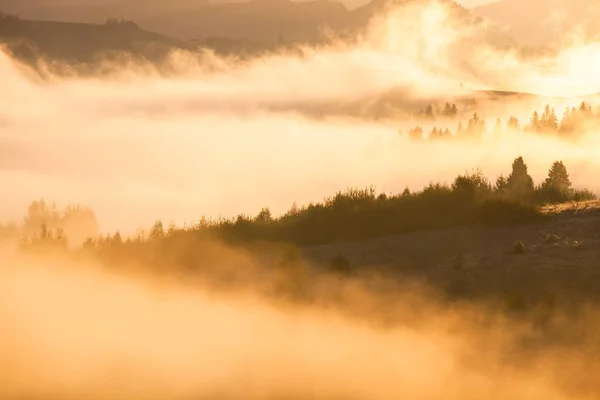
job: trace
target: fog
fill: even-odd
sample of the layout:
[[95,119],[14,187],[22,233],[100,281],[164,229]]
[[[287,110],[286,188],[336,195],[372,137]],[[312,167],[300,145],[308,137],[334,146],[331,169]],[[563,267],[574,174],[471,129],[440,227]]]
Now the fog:
[[[62,204],[81,203],[93,207],[104,230],[131,230],[159,219],[181,223],[205,216],[230,216],[241,212],[253,214],[266,205],[277,214],[287,210],[293,203],[304,204],[344,188],[372,185],[385,192],[402,190],[406,185],[415,190],[432,181],[450,181],[456,174],[479,167],[490,178],[507,171],[516,155],[524,155],[534,179],[542,179],[552,161],[560,159],[566,163],[575,185],[598,189],[594,179],[599,163],[597,140],[591,135],[574,142],[523,134],[472,142],[412,143],[398,133],[422,122],[404,118],[430,104],[471,96],[472,90],[510,90],[540,95],[526,100],[479,102],[480,112],[490,129],[497,117],[517,116],[524,125],[533,111],[549,103],[556,106],[559,116],[564,107],[579,104],[580,96],[600,92],[597,70],[600,59],[599,44],[583,38],[571,41],[555,53],[523,60],[513,51],[494,48],[482,39],[485,27],[457,21],[438,3],[417,4],[393,10],[373,23],[364,35],[355,40],[294,52],[284,52],[245,61],[205,54],[175,52],[168,61],[169,73],[162,73],[153,66],[130,62],[122,65],[107,61],[97,69],[113,73],[81,75],[75,66],[62,66],[73,71],[66,76],[46,73],[44,79],[6,54],[0,56],[0,83],[4,91],[0,99],[0,184],[4,186],[0,219],[20,218],[29,202],[40,197]],[[393,99],[393,112],[384,118],[376,118],[378,100],[387,96]],[[435,123],[454,130],[458,121]],[[460,117],[464,124],[471,114],[465,112]]]
[[[207,53],[174,52],[160,69],[147,63],[105,61],[91,74],[83,74],[78,65],[59,65],[62,74],[56,74],[56,61],[40,59],[36,72],[6,54],[0,54],[0,183],[2,189],[0,220],[20,218],[31,201],[42,197],[59,204],[80,203],[93,207],[104,231],[132,231],[157,219],[181,223],[202,217],[258,212],[265,205],[280,214],[292,205],[317,201],[337,190],[374,185],[383,192],[418,189],[432,181],[449,181],[460,173],[479,167],[490,178],[509,171],[512,160],[522,154],[535,181],[543,179],[553,160],[564,160],[574,185],[599,191],[600,147],[594,129],[575,140],[512,131],[475,139],[413,142],[399,133],[417,125],[455,128],[458,120],[467,121],[473,110],[459,110],[459,119],[427,122],[409,115],[429,105],[478,96],[478,111],[491,129],[496,118],[518,117],[524,125],[533,111],[550,104],[559,112],[600,91],[600,43],[574,36],[555,52],[523,58],[514,50],[495,48],[483,40],[486,27],[459,22],[437,3],[417,4],[389,11],[361,37],[316,48],[302,48],[243,61]],[[208,288],[200,279],[152,279],[141,273],[109,273],[90,260],[73,256],[33,258],[0,249],[0,398],[120,399],[401,399],[592,399],[598,391],[597,309],[583,309],[575,316],[557,313],[549,324],[567,336],[544,336],[545,328],[500,315],[490,304],[446,304],[425,287],[393,287],[385,292],[370,279],[318,277],[310,287],[336,299],[336,308],[319,297],[309,305],[263,295],[273,284],[270,265],[223,245],[220,261],[205,268],[228,268],[248,280],[244,291],[232,286],[227,293]],[[517,91],[536,95],[493,100],[477,90]],[[112,271],[137,271],[129,265],[110,265]]]
[[[595,345],[595,312],[580,313],[577,324],[571,320],[562,322],[573,333],[585,326],[589,335],[567,342],[525,342],[532,334],[532,327],[502,318],[481,306],[450,307],[406,290],[387,298],[368,289],[368,281],[349,287],[342,299],[346,308],[368,303],[378,304],[366,319],[350,317],[320,303],[302,307],[281,303],[268,303],[251,294],[225,295],[173,281],[154,281],[103,273],[88,262],[27,259],[2,255],[6,262],[0,272],[0,322],[4,328],[0,342],[0,395],[4,398],[96,398],[129,399],[241,398],[390,399],[401,397],[413,399],[501,399],[508,398],[587,399],[597,392],[598,357]],[[385,328],[373,323],[382,315],[390,321]],[[418,318],[402,318],[409,311]],[[340,281],[330,291],[339,291]]]

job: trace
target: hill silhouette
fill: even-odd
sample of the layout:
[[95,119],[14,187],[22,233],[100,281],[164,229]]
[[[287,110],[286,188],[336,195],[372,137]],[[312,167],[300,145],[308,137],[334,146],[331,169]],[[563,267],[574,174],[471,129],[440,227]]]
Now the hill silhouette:
[[[401,6],[415,3],[420,0],[375,0],[349,11],[342,3],[329,0],[315,0],[300,2],[285,0],[254,0],[216,4],[208,1],[175,0],[169,3],[153,0],[141,5],[139,0],[123,0],[107,2],[92,0],[71,4],[67,0],[56,2],[41,0],[0,0],[0,42],[6,43],[15,57],[32,65],[40,56],[50,59],[73,62],[88,62],[96,60],[100,53],[104,59],[112,53],[130,52],[130,56],[160,62],[171,49],[187,49],[210,48],[221,54],[234,54],[238,56],[250,56],[295,44],[321,44],[330,42],[332,37],[352,37],[365,28],[373,17],[386,11],[390,5]],[[437,0],[449,7],[454,16],[453,23],[469,25],[480,21],[476,16],[453,0]],[[511,39],[491,28],[480,39],[495,45],[505,46],[515,44]]]
[[130,0],[99,2],[87,2],[76,4],[52,4],[38,0],[15,2],[4,0],[0,2],[0,8],[7,12],[19,14],[24,18],[92,23],[101,23],[107,16],[112,16],[134,20],[147,29],[185,40],[224,36],[261,41],[277,41],[280,35],[290,40],[313,40],[320,37],[319,28],[324,25],[337,28],[347,25],[351,13],[343,4],[322,0],[299,3],[286,0],[253,0],[242,2],[213,4],[206,1],[194,2],[187,0],[177,0],[167,4],[162,1],[141,2],[137,0]]
[[[206,1],[177,0],[166,2],[156,0],[148,1],[133,0],[103,1],[99,0],[80,2],[74,4],[66,2],[50,2],[42,0],[0,0],[0,10],[29,19],[64,21],[101,24],[107,17],[116,17],[135,21],[145,29],[183,40],[204,40],[215,37],[223,37],[269,43],[322,40],[326,38],[325,29],[338,33],[351,32],[364,27],[373,16],[386,10],[389,3],[400,4],[411,3],[418,0],[374,0],[364,5],[350,10],[342,3],[329,0],[316,0],[297,2],[286,0],[254,0],[217,3]],[[439,0],[450,5],[464,18],[472,18],[471,13],[452,0]]]
[[103,24],[91,24],[68,22],[24,20],[16,17],[5,16],[0,18],[0,41],[4,42],[16,57],[23,61],[34,61],[40,56],[54,60],[77,61],[90,61],[100,54],[104,56],[111,52],[127,52],[151,60],[163,58],[168,51],[174,48],[192,49],[193,45],[187,42],[175,39],[156,33],[142,30],[132,21],[109,20]]

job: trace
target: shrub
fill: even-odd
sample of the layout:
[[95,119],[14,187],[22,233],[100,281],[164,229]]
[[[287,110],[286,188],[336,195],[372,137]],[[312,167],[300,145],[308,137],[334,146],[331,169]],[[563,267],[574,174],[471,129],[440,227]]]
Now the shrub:
[[477,220],[484,225],[500,225],[505,224],[528,223],[538,221],[544,218],[544,217],[536,206],[526,205],[511,200],[491,199],[482,203],[479,207]]

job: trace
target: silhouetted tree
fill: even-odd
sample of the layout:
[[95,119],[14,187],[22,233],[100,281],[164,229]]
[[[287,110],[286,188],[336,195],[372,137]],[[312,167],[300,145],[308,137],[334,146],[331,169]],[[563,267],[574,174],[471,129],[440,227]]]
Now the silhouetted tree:
[[534,190],[534,181],[528,173],[528,169],[522,157],[518,157],[513,161],[511,174],[507,177],[507,192],[513,197],[519,200],[525,201],[530,200]]
[[258,214],[255,220],[255,222],[262,223],[267,223],[272,221],[273,219],[269,208],[263,208]]
[[485,132],[485,122],[481,119],[477,113],[474,113],[470,120],[469,121],[466,130],[466,134],[470,136],[480,136],[484,134]]
[[451,108],[450,104],[447,101],[444,106],[443,113],[444,116],[450,116]]
[[99,226],[94,212],[90,209],[85,207],[72,205],[67,207],[61,212],[54,203],[49,205],[43,200],[31,202],[24,220],[23,229],[25,234],[30,235],[37,232],[42,222],[46,224],[51,231],[60,228],[69,241],[77,245],[81,244],[87,238],[96,236],[98,234]]
[[139,28],[138,24],[131,20],[126,20],[122,18],[120,19],[109,17],[108,19],[107,17],[105,24],[110,27],[125,29],[137,30]]
[[579,111],[585,119],[588,119],[592,117],[592,110],[590,105],[589,105],[584,101],[582,101],[581,105],[580,103]]
[[459,175],[452,184],[452,190],[464,200],[472,201],[478,196],[491,194],[492,190],[490,183],[483,175],[481,171],[478,170],[474,172],[464,175]]
[[451,104],[448,102],[446,102],[443,109],[442,114],[446,117],[456,117],[458,112],[455,104]]
[[114,235],[112,239],[112,244],[115,245],[121,245],[123,242],[121,234],[117,231]]
[[520,130],[520,126],[519,121],[516,117],[512,116],[508,119],[507,125],[507,129],[516,131]]
[[424,139],[423,134],[423,130],[420,126],[416,126],[416,127],[409,130],[409,138],[413,140],[422,140]]
[[562,161],[555,161],[552,165],[549,171],[548,176],[543,184],[547,188],[552,188],[562,192],[566,192],[570,189],[572,184],[570,180],[569,175],[565,166]]
[[155,222],[155,223],[150,230],[150,239],[153,240],[160,239],[164,237],[165,235],[164,227],[162,221],[159,220]]
[[496,122],[494,126],[493,133],[494,136],[500,136],[502,133],[502,124],[500,118],[497,118]]
[[590,192],[584,191],[576,191],[571,188],[571,182],[566,168],[562,161],[555,161],[552,165],[548,173],[548,176],[536,191],[537,202],[544,203],[554,203],[572,200],[586,200],[594,197]]
[[13,22],[20,21],[20,17],[18,15],[5,13],[4,12],[0,10],[0,20],[5,21]]
[[507,178],[502,175],[498,176],[495,183],[494,190],[499,193],[505,193],[508,189],[508,182]]
[[20,244],[23,251],[38,253],[42,253],[54,251],[65,251],[68,245],[68,241],[64,234],[63,230],[58,227],[54,233],[45,221],[40,224],[39,231],[30,235],[25,235],[22,239]]
[[566,108],[563,114],[560,124],[559,129],[559,133],[564,134],[569,134],[573,132],[575,128],[578,123],[577,119],[577,110],[574,108]]
[[425,111],[425,117],[428,119],[435,119],[432,105],[428,105],[428,106]]
[[546,133],[550,133],[557,132],[559,128],[559,124],[557,116],[556,116],[554,108],[550,108],[550,106],[546,105],[543,113],[539,122],[539,131]]
[[541,131],[541,121],[539,115],[540,114],[536,111],[535,110],[530,120],[529,125],[526,126],[525,130],[528,132],[534,132],[536,133]]
[[586,122],[592,120],[594,117],[590,106],[583,101],[578,108],[574,107],[566,109],[562,117],[559,128],[559,132],[562,134],[566,134],[583,133],[586,128]]

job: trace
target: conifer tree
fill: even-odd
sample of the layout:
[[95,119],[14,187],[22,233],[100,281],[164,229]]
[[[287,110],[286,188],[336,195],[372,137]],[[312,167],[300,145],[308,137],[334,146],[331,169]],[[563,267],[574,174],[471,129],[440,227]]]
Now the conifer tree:
[[507,124],[507,129],[516,131],[520,130],[520,126],[519,121],[516,117],[512,116],[511,116],[508,121]]
[[532,177],[529,175],[527,166],[522,157],[518,157],[513,161],[511,174],[507,177],[507,191],[515,198],[522,201],[526,201],[530,199],[534,191],[534,183]]
[[562,161],[555,161],[552,165],[549,171],[548,176],[543,184],[545,188],[551,188],[557,190],[561,192],[566,192],[570,189],[572,184],[570,180],[569,175],[565,166]]

